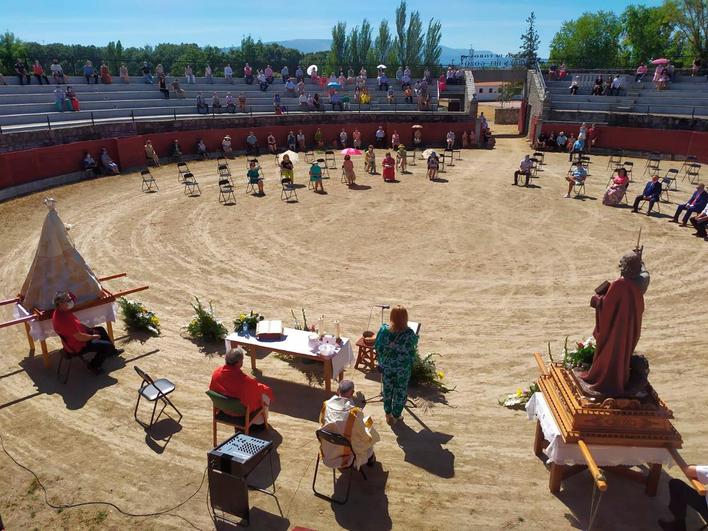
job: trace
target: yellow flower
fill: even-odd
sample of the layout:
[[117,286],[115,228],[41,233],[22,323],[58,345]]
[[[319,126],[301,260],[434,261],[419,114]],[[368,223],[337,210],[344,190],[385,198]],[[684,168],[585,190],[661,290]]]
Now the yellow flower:
[[440,380],[444,379],[444,373],[445,372],[438,370],[436,374],[437,374],[437,378]]
[[523,392],[521,388],[518,388],[516,392],[516,396],[519,397],[521,397],[523,394]]

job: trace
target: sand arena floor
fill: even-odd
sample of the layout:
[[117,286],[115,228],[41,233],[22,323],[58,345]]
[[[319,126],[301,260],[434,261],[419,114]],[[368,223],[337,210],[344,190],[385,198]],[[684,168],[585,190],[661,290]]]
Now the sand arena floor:
[[[298,205],[281,203],[272,158],[263,156],[267,197],[259,198],[244,194],[245,158],[231,161],[238,184],[236,207],[219,205],[214,161],[189,163],[201,184],[202,197],[185,197],[173,164],[153,170],[161,188],[159,194],[142,194],[137,173],[76,184],[0,204],[0,294],[9,298],[20,287],[31,261],[45,211],[40,198],[51,194],[81,253],[99,275],[128,271],[129,280],[110,282],[111,287],[151,285],[137,297],[161,317],[163,333],[159,338],[130,337],[119,321],[115,331],[125,355],[108,363],[110,373],[97,379],[75,365],[69,385],[61,386],[37,357],[29,358],[22,327],[0,330],[0,432],[8,450],[40,475],[54,504],[108,499],[129,512],[142,513],[168,509],[191,494],[201,481],[211,440],[211,406],[204,392],[223,351],[222,344],[204,348],[183,337],[181,329],[190,318],[193,296],[213,301],[218,316],[228,323],[242,311],[253,309],[291,324],[290,310],[305,307],[313,322],[318,314],[342,321],[344,333],[355,339],[366,326],[372,303],[406,304],[412,319],[422,322],[421,352],[439,352],[438,364],[454,393],[417,399],[419,405],[394,431],[385,424],[381,403],[367,405],[383,440],[375,447],[379,462],[366,483],[356,476],[349,504],[335,507],[313,496],[310,486],[314,467],[316,418],[325,395],[312,366],[293,366],[271,355],[259,362],[260,377],[275,389],[271,436],[277,444],[277,493],[284,517],[271,497],[252,493],[252,529],[286,529],[297,525],[318,529],[568,529],[586,527],[592,487],[587,473],[572,477],[557,498],[547,492],[548,472],[532,452],[533,424],[523,414],[498,407],[497,398],[530,383],[538,373],[531,352],[545,349],[547,340],[558,353],[567,334],[572,340],[590,335],[594,321],[589,296],[602,280],[616,278],[618,257],[632,247],[642,226],[646,262],[652,274],[639,350],[651,359],[651,381],[675,413],[689,462],[706,462],[705,315],[701,303],[708,287],[706,244],[666,220],[674,207],[662,204],[662,218],[649,217],[602,206],[601,199],[608,175],[605,157],[594,157],[585,199],[564,200],[567,155],[550,154],[533,188],[510,187],[511,174],[529,147],[522,138],[500,138],[494,151],[469,151],[435,183],[427,181],[420,163],[393,185],[363,174],[357,160],[359,190],[340,185],[338,171],[326,184],[327,196],[300,189]],[[175,516],[131,519],[100,505],[57,511],[47,507],[32,477],[0,453],[0,511],[8,529],[187,529],[190,525]],[[595,529],[651,529],[666,512],[668,478],[663,475],[658,498],[646,498],[639,486],[611,475]],[[166,376],[178,385],[172,399],[185,415],[179,428],[164,420],[153,441],[132,418],[138,380],[132,366],[136,364],[154,376]],[[175,512],[202,529],[211,528],[204,489]],[[379,392],[379,381],[354,370],[346,371],[366,397]],[[306,165],[296,165],[296,182],[305,183]],[[687,198],[691,187],[683,182],[674,198]],[[639,169],[630,196],[644,183]]]

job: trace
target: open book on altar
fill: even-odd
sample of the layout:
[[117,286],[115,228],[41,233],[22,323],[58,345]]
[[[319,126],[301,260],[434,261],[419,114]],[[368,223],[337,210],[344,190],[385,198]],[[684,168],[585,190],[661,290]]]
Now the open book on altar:
[[282,321],[278,320],[263,320],[258,322],[256,329],[256,337],[260,340],[277,339],[281,339],[283,334],[283,328]]

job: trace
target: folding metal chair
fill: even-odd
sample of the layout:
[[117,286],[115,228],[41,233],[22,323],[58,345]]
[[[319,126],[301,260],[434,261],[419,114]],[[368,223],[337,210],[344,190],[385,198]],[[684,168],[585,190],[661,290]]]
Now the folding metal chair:
[[184,174],[183,182],[184,186],[184,191],[185,195],[194,196],[196,191],[198,196],[202,194],[198,183],[196,179],[191,172]]
[[414,149],[412,150],[406,150],[406,165],[416,165],[416,150]]
[[700,177],[701,164],[697,163],[692,163],[688,165],[686,173],[684,178],[688,177],[690,183],[694,185],[698,183]]
[[653,175],[657,175],[660,170],[660,159],[652,157],[647,160],[644,171],[643,176],[649,173],[651,177]]
[[234,188],[232,183],[230,179],[224,178],[225,179],[220,179],[218,183],[219,187],[219,202],[225,205],[230,204],[236,204],[236,198],[234,192]]
[[633,182],[633,172],[634,162],[630,161],[625,161],[622,163],[622,167],[624,167],[627,172],[627,174],[629,182]]
[[233,187],[233,182],[231,176],[230,170],[228,166],[226,165],[222,165],[218,166],[218,175],[220,180],[226,179]]
[[443,152],[439,155],[438,160],[439,161],[438,168],[438,173],[444,173],[445,171],[445,166],[446,160],[445,153]]
[[182,183],[183,182],[183,178],[186,173],[190,173],[190,171],[186,163],[182,162],[177,163],[178,175],[178,183]]
[[348,184],[348,181],[346,177],[344,169],[342,168],[340,180],[340,182],[344,184]]
[[314,151],[306,151],[304,155],[304,158],[305,162],[310,164],[315,161],[315,156]]
[[668,203],[670,202],[669,194],[669,190],[671,185],[671,178],[669,177],[664,177],[661,179],[662,187],[660,198],[660,202],[665,197],[664,201]]
[[612,169],[613,171],[618,168],[622,167],[622,163],[623,151],[615,151],[611,153],[611,154],[608,160],[607,169]]
[[576,198],[580,196],[584,196],[586,192],[585,189],[585,185],[586,179],[585,177],[581,179],[583,180],[578,181],[578,179],[574,180],[573,191],[575,199]]
[[291,179],[286,177],[281,179],[281,200],[284,200],[289,203],[294,196],[295,203],[299,201],[297,194],[296,189],[293,184]]
[[317,158],[317,162],[320,167],[321,167],[322,171],[322,178],[325,179],[329,179],[330,175],[328,169],[329,169],[327,163],[326,159],[320,159],[322,158],[318,159]]
[[[319,429],[315,432],[320,446],[320,451],[318,452],[312,485],[312,489],[316,496],[329,501],[342,505],[348,501],[351,485],[351,481],[354,470],[354,464],[356,460],[356,455],[351,445],[350,441],[343,436],[323,429]],[[343,475],[345,470],[349,470],[349,476],[345,496],[343,500],[338,500],[333,497],[327,496],[321,493],[316,490],[316,483],[320,461],[323,452],[322,447],[323,442],[342,447],[342,466],[337,467]],[[335,468],[332,466],[333,490],[336,485],[336,475]],[[362,468],[359,470],[364,480],[368,480]],[[344,465],[348,461],[350,463]]]
[[[159,417],[168,405],[179,415],[178,424],[182,418],[181,413],[167,397],[175,390],[175,386],[172,382],[165,378],[154,380],[146,373],[136,366],[133,367],[142,380],[141,386],[138,390],[138,396],[134,412],[134,419],[148,430]],[[147,425],[138,419],[137,414],[139,403],[142,398],[154,403],[153,409],[150,421]],[[163,406],[159,414],[155,415],[158,402],[163,402]]]
[[228,166],[228,160],[224,157],[220,155],[217,158],[217,165],[219,166],[224,165]]
[[455,155],[458,157],[455,159],[459,161],[462,160],[461,155],[461,149],[459,148],[453,148],[453,155]]
[[588,175],[590,175],[590,167],[591,161],[589,156],[587,155],[580,155],[578,160],[581,165],[587,170]]
[[330,169],[336,169],[336,160],[334,151],[330,150],[326,150],[328,151],[325,151],[325,163],[327,168],[330,168],[330,163],[332,164]]
[[141,170],[141,175],[142,181],[141,188],[142,192],[146,192],[159,191],[159,188],[156,182],[149,169]]
[[530,178],[535,178],[537,177],[537,173],[540,165],[540,160],[535,157],[528,159],[532,162],[532,166],[530,172]]
[[535,158],[541,166],[545,164],[545,153],[543,152],[537,151],[532,154],[532,158]]
[[452,149],[445,149],[444,151],[444,155],[449,161],[449,166],[454,166],[453,158],[454,154],[454,150]]
[[61,369],[63,362],[67,361],[67,369],[64,377],[61,381],[62,384],[67,384],[73,363],[73,360],[78,358],[82,363],[88,367],[88,363],[84,356],[91,354],[95,354],[95,351],[89,350],[85,352],[73,353],[68,351],[66,347],[66,341],[64,337],[60,335],[60,338],[62,342],[62,347],[56,373],[58,379],[60,379]]
[[677,182],[679,170],[674,168],[670,168],[666,173],[661,182],[667,182],[667,189],[672,186],[674,191],[678,190],[677,186]]
[[689,165],[693,163],[697,163],[698,161],[696,156],[692,155],[688,155],[683,162],[682,166],[680,167],[679,172],[684,174],[684,177],[686,172]]
[[[661,213],[660,204],[661,204],[661,200],[657,200],[654,204],[653,208],[659,213]],[[641,211],[644,205],[644,204],[648,202],[648,201],[643,199],[640,201],[637,211]]]

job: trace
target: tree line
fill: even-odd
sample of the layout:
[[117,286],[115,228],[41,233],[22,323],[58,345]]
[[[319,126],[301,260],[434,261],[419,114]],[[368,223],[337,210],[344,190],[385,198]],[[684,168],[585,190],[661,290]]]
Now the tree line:
[[550,47],[550,61],[559,64],[563,62],[570,68],[635,68],[639,63],[665,56],[679,67],[689,68],[695,59],[701,59],[704,67],[708,61],[708,2],[704,0],[668,0],[658,7],[647,7],[643,5],[630,5],[619,15],[609,11],[587,12],[575,20],[565,21],[553,38]]

